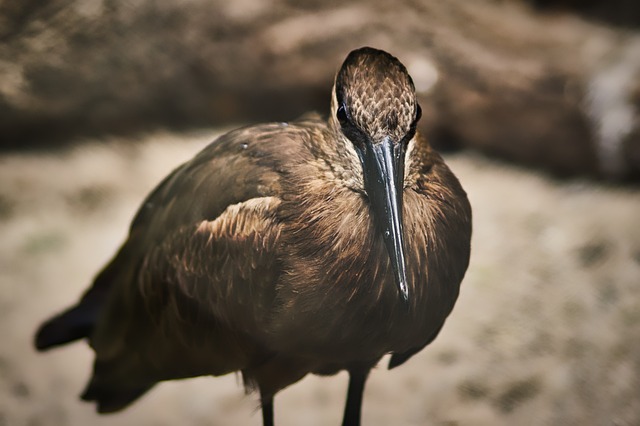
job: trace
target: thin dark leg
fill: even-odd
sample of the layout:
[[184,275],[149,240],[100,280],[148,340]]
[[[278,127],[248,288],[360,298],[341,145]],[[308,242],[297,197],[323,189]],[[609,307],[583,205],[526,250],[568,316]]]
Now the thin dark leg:
[[346,403],[342,425],[343,426],[360,426],[362,399],[366,380],[370,370],[367,368],[365,369],[357,369],[349,370],[350,377]]
[[273,403],[273,396],[264,397],[266,396],[261,396],[261,403],[263,422],[263,426],[274,426]]

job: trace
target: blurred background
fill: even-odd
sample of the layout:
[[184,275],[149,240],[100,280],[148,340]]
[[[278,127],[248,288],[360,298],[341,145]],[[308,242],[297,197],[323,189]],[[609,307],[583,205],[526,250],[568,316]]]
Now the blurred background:
[[[640,425],[640,29],[640,2],[633,0],[425,0],[421,1],[153,0],[0,0],[0,357],[0,425],[260,425],[255,396],[244,397],[237,377],[205,378],[162,384],[126,412],[101,418],[77,398],[90,374],[92,356],[84,343],[37,356],[31,345],[32,333],[42,320],[74,301],[125,238],[127,226],[142,199],[164,175],[223,132],[239,125],[271,120],[288,121],[310,110],[327,113],[333,75],[350,49],[366,45],[384,49],[398,57],[412,74],[423,110],[421,130],[441,152],[468,192],[475,213],[472,259],[458,304],[437,341],[399,369],[389,372],[383,363],[372,375],[364,400],[364,425]],[[346,391],[346,375],[331,378],[308,378],[277,395],[276,422],[281,425],[339,425]]]

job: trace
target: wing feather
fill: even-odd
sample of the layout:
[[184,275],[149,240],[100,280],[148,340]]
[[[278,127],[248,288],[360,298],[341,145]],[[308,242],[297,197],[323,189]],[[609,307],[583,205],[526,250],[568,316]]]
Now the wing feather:
[[299,134],[293,138],[287,131],[300,133],[301,129],[291,125],[286,132],[278,123],[236,130],[224,135],[166,177],[146,199],[133,220],[129,237],[120,251],[127,256],[116,256],[107,268],[115,273],[89,342],[96,351],[96,364],[113,376],[114,381],[126,381],[137,375],[158,380],[206,374],[221,374],[246,367],[254,361],[248,357],[261,357],[267,350],[262,347],[261,338],[275,295],[275,287],[279,273],[277,247],[281,226],[276,214],[280,201],[280,177],[284,167],[276,161],[279,150],[296,150],[300,143]]

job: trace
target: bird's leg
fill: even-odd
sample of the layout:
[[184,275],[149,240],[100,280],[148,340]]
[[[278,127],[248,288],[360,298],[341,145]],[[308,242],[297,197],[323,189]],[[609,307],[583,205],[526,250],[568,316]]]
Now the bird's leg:
[[360,424],[362,400],[364,388],[370,369],[371,368],[355,368],[349,370],[349,375],[350,377],[346,403],[342,425],[343,426],[359,426]]
[[273,403],[273,395],[266,396],[261,394],[261,408],[263,420],[263,426],[274,426]]

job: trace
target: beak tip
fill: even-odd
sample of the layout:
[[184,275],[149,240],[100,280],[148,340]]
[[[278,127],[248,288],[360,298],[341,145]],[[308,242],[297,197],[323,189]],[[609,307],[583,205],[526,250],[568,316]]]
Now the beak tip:
[[400,283],[399,290],[401,298],[403,304],[408,305],[409,301],[409,294],[408,287],[406,281]]

